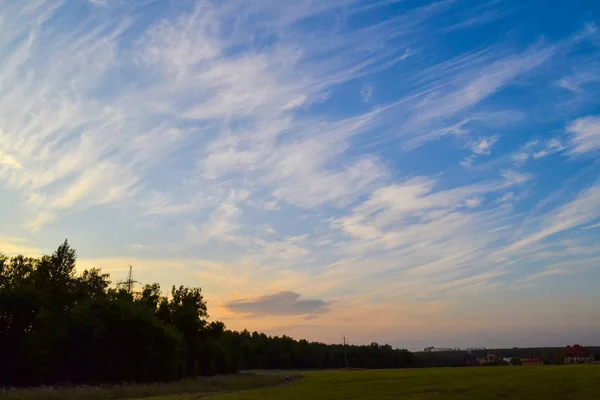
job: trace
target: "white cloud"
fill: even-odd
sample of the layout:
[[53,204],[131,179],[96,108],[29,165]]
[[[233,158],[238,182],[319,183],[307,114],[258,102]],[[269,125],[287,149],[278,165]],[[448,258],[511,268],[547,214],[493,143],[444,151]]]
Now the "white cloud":
[[502,197],[497,200],[500,203],[509,201],[514,199],[515,195],[514,196],[514,192],[506,192]]
[[474,155],[469,155],[471,156],[466,157],[460,161],[459,160],[459,164],[463,167],[467,169],[471,167],[472,167],[474,159]]
[[581,225],[600,217],[600,185],[597,184],[581,192],[570,202],[559,207],[543,217],[538,228],[526,236],[512,243],[506,250],[507,253],[518,251],[537,243],[553,235]]
[[498,136],[494,136],[486,138],[482,138],[475,142],[471,144],[470,148],[473,153],[479,155],[487,155],[491,154],[491,149],[498,140]]
[[472,167],[474,161],[477,156],[486,155],[491,155],[491,149],[498,140],[498,135],[485,138],[481,138],[475,141],[472,141],[469,145],[469,149],[471,150],[472,154],[459,161],[459,164],[464,168],[468,169]]
[[492,54],[484,52],[462,56],[421,72],[430,81],[431,89],[426,89],[421,93],[423,100],[417,103],[414,110],[416,115],[411,118],[404,129],[412,135],[419,134],[417,138],[413,138],[409,143],[409,147],[415,147],[423,144],[428,140],[434,140],[447,133],[443,129],[437,128],[438,133],[421,135],[425,129],[431,131],[431,124],[443,124],[446,119],[453,117],[482,101],[508,85],[520,76],[525,74],[549,60],[555,51],[553,47],[533,47],[519,54],[505,56]]
[[582,154],[597,151],[600,147],[600,117],[596,116],[588,116],[577,119],[567,126],[567,131],[570,136],[570,152],[573,154]]
[[522,152],[518,152],[520,153],[512,154],[511,159],[517,167],[523,166],[526,163],[530,156],[528,153]]
[[550,276],[563,275],[567,275],[571,273],[568,269],[556,268],[552,268],[548,269],[545,269],[527,276],[521,279],[521,283],[527,283],[537,281],[541,278]]
[[371,100],[373,93],[373,86],[372,84],[368,84],[363,87],[360,92],[361,97],[363,102],[368,104]]
[[474,197],[466,200],[465,202],[468,208],[475,208],[482,204],[483,203],[483,199],[480,197]]
[[585,91],[585,86],[591,83],[598,82],[600,81],[600,63],[596,62],[593,62],[589,65],[585,65],[583,68],[577,67],[569,74],[565,76],[558,81],[558,85],[564,89],[577,94]]
[[[268,185],[295,180],[299,186],[276,187],[278,198],[307,205],[341,201],[344,196],[356,194],[382,173],[372,158],[365,158],[332,171],[327,166],[331,156],[341,155],[345,146],[342,137],[332,138],[321,144],[302,133],[301,121],[292,121],[293,112],[334,85],[364,74],[382,59],[388,61],[394,51],[354,53],[349,44],[358,38],[323,38],[320,43],[330,51],[331,58],[322,62],[306,64],[307,43],[281,40],[278,45],[255,51],[251,48],[239,55],[232,55],[230,49],[248,45],[248,36],[241,32],[223,33],[222,26],[235,20],[240,14],[229,12],[237,6],[242,13],[278,13],[289,18],[289,4],[253,11],[254,4],[243,1],[223,7],[199,0],[191,14],[182,14],[174,20],[165,19],[149,28],[130,50],[125,35],[131,25],[128,16],[106,22],[101,18],[82,22],[67,33],[49,29],[43,22],[59,9],[44,3],[25,11],[17,5],[7,8],[0,41],[3,62],[0,72],[2,119],[0,139],[0,179],[35,202],[28,202],[30,218],[26,225],[35,230],[67,212],[97,204],[118,204],[140,198],[149,214],[185,212],[196,210],[208,201],[199,196],[188,200],[157,192],[148,181],[148,171],[176,151],[189,148],[190,143],[208,142],[206,158],[201,161],[205,175],[214,179],[233,169],[237,172],[292,166],[282,153],[293,153],[293,146],[276,146],[282,135],[299,136],[307,151],[320,150],[321,154],[311,165],[300,163],[302,170],[276,174],[263,181]],[[121,79],[120,71],[133,71],[142,81],[128,85],[110,84]],[[351,128],[360,121],[349,119],[346,125],[338,124],[338,132],[345,128],[352,134],[367,126]],[[293,10],[308,15],[320,11],[299,2]],[[376,29],[360,36],[364,44],[375,39]],[[231,131],[225,121],[233,120],[247,129]],[[294,200],[295,195],[304,195],[305,188],[309,188],[308,199]],[[194,130],[186,129],[189,118],[198,122]],[[321,189],[313,189],[312,178],[322,181]],[[213,133],[200,141],[205,132]],[[213,141],[215,129],[219,137]],[[339,65],[338,59],[348,63]]]
[[[333,167],[328,167],[334,160],[339,159],[348,148],[347,139],[369,128],[369,124],[374,124],[378,111],[336,122],[318,124],[314,127],[304,127],[294,140],[288,143],[278,143],[278,135],[289,134],[289,121],[269,125],[257,133],[253,131],[240,133],[233,137],[228,135],[217,140],[208,147],[208,154],[200,166],[205,175],[212,178],[218,178],[233,173],[243,173],[250,177],[256,176],[258,182],[271,190],[274,198],[305,208],[310,208],[329,203],[340,205],[346,204],[362,193],[369,190],[379,180],[385,176],[386,172],[373,157],[365,157]],[[237,161],[231,164],[232,159]]]
[[505,170],[500,172],[504,178],[507,186],[516,185],[520,185],[525,183],[529,181],[533,178],[531,174],[518,171],[514,170]]
[[546,140],[531,140],[519,147],[519,149],[510,155],[510,159],[515,167],[520,168],[532,160],[538,160],[553,154],[559,153],[568,148],[556,138],[551,138]]
[[600,223],[597,223],[595,224],[581,228],[585,230],[592,229],[600,228]]
[[7,166],[5,167],[16,169],[22,169],[23,167],[19,161],[14,156],[0,152],[0,165]]
[[547,156],[561,151],[565,149],[566,147],[560,143],[561,142],[554,138],[548,141],[543,149],[533,153],[532,156],[535,160],[536,159],[542,158]]
[[[478,207],[483,201],[480,195],[497,191],[509,186],[524,183],[523,179],[462,187],[444,191],[434,191],[435,181],[425,178],[415,178],[400,184],[385,187],[375,190],[370,198],[354,208],[352,214],[334,221],[334,226],[340,229],[350,237],[378,241],[374,245],[389,249],[401,245],[410,238],[410,231],[424,243],[429,243],[437,237],[447,237],[448,231],[438,232],[430,228],[442,224],[446,221],[449,230],[452,222],[459,226],[463,223],[469,223],[473,216],[457,211],[465,205],[469,208]],[[429,236],[423,236],[423,232],[417,235],[415,231],[427,231]]]
[[250,193],[246,190],[231,190],[227,198],[223,200],[221,204],[215,209],[211,213],[207,221],[202,224],[199,229],[192,225],[189,226],[189,231],[193,236],[193,240],[200,242],[207,241],[213,239],[228,242],[232,242],[236,240],[236,234],[240,226],[240,222],[243,212],[239,205],[247,199]]

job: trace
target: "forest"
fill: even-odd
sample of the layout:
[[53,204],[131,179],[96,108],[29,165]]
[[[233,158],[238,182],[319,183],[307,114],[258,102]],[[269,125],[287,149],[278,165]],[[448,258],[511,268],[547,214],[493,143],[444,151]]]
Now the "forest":
[[113,284],[109,275],[96,268],[78,273],[76,269],[77,254],[66,239],[53,254],[37,258],[0,255],[0,387],[20,387],[44,385],[97,384],[164,382],[200,376],[235,373],[240,370],[266,369],[337,368],[346,366],[356,368],[398,368],[412,365],[415,361],[412,353],[385,345],[350,346],[330,345],[283,337],[274,337],[259,333],[229,331],[221,321],[209,321],[207,305],[200,288],[172,287],[168,296],[164,295],[159,283],[146,284],[138,292],[125,285]]

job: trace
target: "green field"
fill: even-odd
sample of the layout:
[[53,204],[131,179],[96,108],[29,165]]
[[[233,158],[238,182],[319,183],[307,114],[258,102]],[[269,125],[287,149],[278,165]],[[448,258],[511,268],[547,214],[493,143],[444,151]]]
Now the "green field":
[[305,374],[305,380],[293,382],[289,385],[228,394],[212,398],[212,400],[267,400],[271,399],[302,400],[334,400],[338,399],[375,400],[399,399],[412,400],[484,400],[488,399],[559,400],[600,400],[600,366],[582,366],[499,367],[421,369],[414,370],[313,372]]
[[256,388],[271,387],[279,385],[282,379],[281,374],[265,373],[251,373],[228,376],[219,376],[186,380],[162,384],[114,385],[99,386],[51,387],[4,390],[0,387],[0,400],[117,400],[126,399],[181,400],[196,399],[222,393],[227,393]]
[[235,376],[205,378],[159,385],[140,385],[108,387],[80,387],[60,389],[23,389],[5,392],[0,389],[0,400],[105,400],[128,399],[159,400],[194,400],[205,398],[212,400],[268,400],[272,399],[299,400],[382,400],[393,399],[416,400],[484,400],[500,399],[529,400],[600,400],[600,365],[574,366],[501,367],[415,369],[367,371],[333,371],[307,372],[302,375],[292,374],[292,384],[282,386],[283,374],[270,372],[242,374]]

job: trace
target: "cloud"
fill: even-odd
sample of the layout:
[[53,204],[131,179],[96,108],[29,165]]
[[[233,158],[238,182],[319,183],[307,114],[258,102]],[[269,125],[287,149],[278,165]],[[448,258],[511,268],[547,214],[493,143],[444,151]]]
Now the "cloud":
[[520,167],[524,165],[530,157],[530,154],[529,154],[525,152],[521,152],[514,154],[511,156],[511,160],[514,162],[515,166]]
[[[96,30],[82,34],[79,26],[75,27],[61,39],[44,34],[46,28],[45,21],[62,7],[45,3],[28,10],[19,10],[19,6],[9,7],[3,25],[2,57],[6,62],[0,70],[0,82],[4,89],[0,101],[3,107],[0,147],[4,162],[0,163],[0,178],[12,188],[23,191],[31,198],[44,198],[43,202],[29,204],[31,219],[25,224],[35,231],[65,211],[75,206],[113,203],[133,195],[139,178],[130,165],[122,165],[121,155],[132,156],[118,136],[124,128],[120,104],[101,104],[92,100],[83,100],[103,83],[103,78],[114,66],[118,38],[126,30],[127,23],[101,24]],[[14,46],[3,41],[15,39]],[[7,169],[6,154],[11,161]]]
[[486,138],[482,138],[475,142],[471,144],[470,148],[473,153],[477,155],[487,155],[491,154],[491,149],[498,140],[498,136],[494,136]]
[[583,154],[596,151],[600,148],[600,117],[596,116],[586,116],[578,119],[570,123],[567,127],[567,132],[569,136],[570,153],[575,155],[579,154]]
[[549,268],[551,269],[546,269],[524,277],[521,281],[522,283],[526,283],[538,281],[541,278],[551,276],[563,275],[567,275],[571,273],[568,269],[554,268]]
[[558,82],[558,86],[575,94],[580,94],[585,91],[586,87],[590,84],[596,82],[600,82],[600,63],[596,61],[582,67],[578,66],[569,74],[563,77]]
[[265,295],[254,299],[229,301],[225,306],[230,311],[241,314],[249,314],[253,316],[288,315],[307,315],[318,314],[326,312],[329,305],[329,303],[322,300],[302,299],[300,294],[289,291],[285,291],[269,295]]
[[373,92],[373,85],[369,84],[364,86],[362,90],[361,88],[360,94],[363,102],[368,104],[371,100]]
[[542,158],[547,156],[561,151],[567,148],[558,141],[558,140],[553,138],[548,141],[543,149],[533,153],[532,156],[535,160],[536,159]]
[[486,24],[497,20],[505,17],[511,13],[509,12],[503,12],[503,13],[491,10],[485,11],[476,16],[468,18],[447,28],[443,29],[446,31],[452,31],[461,29],[470,28],[477,26]]
[[473,165],[473,162],[475,157],[473,154],[467,157],[466,157],[460,161],[459,160],[459,164],[463,167],[468,169],[469,168]]
[[0,164],[9,168],[20,169],[24,168],[23,167],[19,161],[13,156],[8,154],[4,154],[0,152]]
[[541,159],[553,154],[561,153],[568,147],[556,138],[551,138],[549,139],[539,139],[531,140],[519,147],[520,148],[510,155],[510,160],[516,168],[523,168],[528,162]]
[[469,145],[469,149],[471,150],[472,154],[459,161],[459,164],[463,167],[467,169],[472,167],[474,161],[477,156],[486,155],[491,155],[491,149],[498,140],[498,136],[495,135],[490,137],[485,138],[481,138],[475,141],[472,141]]
[[475,208],[482,204],[483,203],[483,199],[480,197],[474,197],[466,200],[466,205],[470,208]]
[[[476,267],[489,252],[486,248],[508,234],[504,227],[511,219],[503,209],[473,212],[474,208],[481,205],[486,194],[502,190],[518,183],[519,179],[508,184],[505,180],[447,190],[434,190],[436,182],[428,179],[415,178],[401,184],[385,187],[374,192],[371,197],[355,207],[350,215],[333,221],[332,226],[344,233],[348,240],[337,245],[344,258],[328,268],[321,278],[328,283],[328,293],[336,293],[367,279],[377,287],[378,296],[390,296],[389,302],[401,299],[422,299],[431,296],[443,296],[452,288],[452,296],[456,296],[493,289],[499,285],[494,280],[503,275],[501,270],[494,273],[483,272]],[[364,269],[363,265],[370,265],[368,271]],[[497,264],[490,262],[489,269]]]
[[[454,59],[421,72],[424,81],[431,85],[431,89],[424,89],[420,94],[422,100],[416,103],[414,110],[415,114],[404,127],[405,131],[414,136],[418,132],[418,137],[414,137],[404,145],[413,148],[418,147],[431,140],[435,140],[449,133],[465,132],[461,128],[471,120],[467,119],[457,124],[447,124],[448,119],[459,115],[499,91],[519,77],[540,66],[553,56],[555,49],[551,46],[533,46],[520,54],[504,56],[494,55],[490,52],[483,52],[459,56]],[[423,135],[423,130],[431,130],[432,126],[436,131]],[[448,125],[454,128],[449,130]]]
[[514,185],[520,185],[526,183],[532,179],[532,175],[528,173],[515,170],[505,170],[500,172],[504,178],[507,186]]
[[600,228],[600,223],[597,223],[595,224],[581,228],[585,230],[592,229]]
[[242,190],[231,190],[227,198],[216,208],[212,212],[209,216],[207,221],[201,225],[199,229],[194,225],[189,225],[189,230],[196,241],[205,241],[213,239],[224,241],[235,241],[235,235],[239,228],[239,221],[244,213],[238,204],[245,201],[249,195],[249,191],[241,189]]
[[10,256],[22,255],[32,257],[37,257],[42,254],[42,250],[35,246],[30,240],[19,238],[0,236],[0,253],[5,255]]
[[514,192],[506,192],[502,197],[497,200],[497,202],[501,202],[500,203],[509,201],[514,199],[515,197]]
[[[373,123],[378,111],[330,123],[322,123],[306,129],[300,137],[288,143],[278,143],[277,136],[288,128],[289,122],[279,122],[284,125],[273,126],[273,131],[268,127],[259,134],[248,133],[248,139],[244,140],[240,137],[232,141],[230,137],[224,137],[212,143],[208,149],[209,153],[200,166],[205,175],[214,178],[225,177],[234,172],[244,172],[248,176],[257,176],[257,180],[263,187],[270,188],[274,197],[303,208],[310,208],[326,204],[346,204],[369,189],[387,174],[385,169],[380,166],[376,158],[367,156],[335,166],[330,164],[335,160],[341,158],[348,145],[347,140],[367,128],[369,123]],[[231,159],[237,160],[235,164],[229,163]]]
[[596,184],[578,193],[572,201],[558,207],[550,213],[544,216],[538,229],[532,233],[508,246],[505,251],[508,253],[521,250],[560,232],[576,227],[600,217],[600,185]]

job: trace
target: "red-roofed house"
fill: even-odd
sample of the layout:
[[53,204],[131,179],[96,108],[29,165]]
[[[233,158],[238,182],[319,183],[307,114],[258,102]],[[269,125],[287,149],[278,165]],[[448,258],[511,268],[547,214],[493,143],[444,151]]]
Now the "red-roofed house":
[[577,344],[572,346],[568,346],[565,350],[565,364],[575,364],[588,363],[592,361],[592,356],[591,352],[587,349]]

